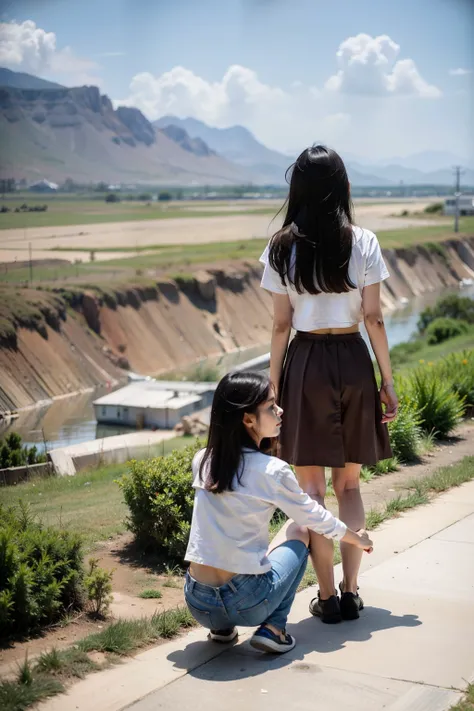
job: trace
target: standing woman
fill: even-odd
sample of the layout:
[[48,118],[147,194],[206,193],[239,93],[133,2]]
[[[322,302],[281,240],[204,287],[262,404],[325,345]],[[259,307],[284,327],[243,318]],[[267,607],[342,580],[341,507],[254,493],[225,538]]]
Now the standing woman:
[[[272,293],[274,312],[271,348],[270,379],[278,389],[278,400],[285,412],[280,438],[281,458],[293,465],[300,487],[323,506],[326,490],[325,467],[332,467],[332,480],[339,507],[339,518],[354,530],[364,529],[365,518],[359,485],[361,464],[371,465],[392,455],[386,423],[396,417],[398,404],[394,387],[387,339],[380,302],[380,283],[389,276],[376,236],[371,232],[354,225],[349,181],[343,161],[337,153],[323,146],[315,146],[304,151],[293,166],[285,221],[282,228],[274,235],[261,258],[264,268],[262,287]],[[311,557],[319,582],[318,597],[311,602],[310,612],[328,624],[357,618],[364,604],[358,593],[358,574],[362,552],[341,542],[343,574],[339,598],[335,589],[333,562],[334,542],[311,531]],[[381,375],[381,387],[378,391],[370,355],[359,331],[359,324],[364,320]],[[297,331],[288,349],[291,328]]]

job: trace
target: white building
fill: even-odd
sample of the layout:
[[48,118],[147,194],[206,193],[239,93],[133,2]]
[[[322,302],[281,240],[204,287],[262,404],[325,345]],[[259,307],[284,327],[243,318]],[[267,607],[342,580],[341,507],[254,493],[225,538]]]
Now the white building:
[[49,181],[45,179],[39,181],[30,185],[29,190],[33,192],[52,193],[57,192],[59,188],[58,184]]
[[[460,195],[458,199],[459,201],[459,214],[462,216],[470,215],[474,215],[474,195]],[[444,211],[444,215],[455,215],[456,211],[456,197],[451,197],[445,200]]]
[[121,424],[128,427],[170,429],[174,428],[181,420],[183,416],[190,415],[195,412],[211,405],[216,385],[212,383],[199,383],[164,381],[137,381],[100,398],[93,403],[97,423],[112,424]]

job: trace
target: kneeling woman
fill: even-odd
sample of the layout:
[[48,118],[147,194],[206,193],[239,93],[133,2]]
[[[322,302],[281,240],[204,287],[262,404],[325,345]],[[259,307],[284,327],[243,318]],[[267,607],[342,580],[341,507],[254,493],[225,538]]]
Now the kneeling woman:
[[[185,600],[194,618],[210,631],[210,639],[223,642],[232,641],[237,635],[236,626],[259,627],[251,639],[251,646],[266,652],[279,653],[293,649],[296,640],[286,632],[287,618],[307,563],[310,529],[329,538],[343,541],[366,551],[371,551],[372,543],[365,531],[355,532],[301,490],[289,465],[277,458],[264,453],[265,446],[279,434],[282,412],[276,403],[273,388],[267,376],[261,373],[243,372],[226,375],[218,385],[212,407],[208,446],[196,455],[193,464],[195,499],[189,543],[185,559],[191,563],[185,581]],[[269,546],[269,524],[277,507],[291,518]]]

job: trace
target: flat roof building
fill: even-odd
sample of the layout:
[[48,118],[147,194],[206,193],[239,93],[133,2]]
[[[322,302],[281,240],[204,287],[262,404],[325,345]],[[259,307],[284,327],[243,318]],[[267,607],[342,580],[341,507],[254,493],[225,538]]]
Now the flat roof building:
[[145,428],[173,429],[184,417],[211,405],[216,385],[212,383],[198,383],[150,380],[152,381],[137,381],[104,396],[93,402],[95,415],[97,422],[107,424],[121,424],[128,427]]

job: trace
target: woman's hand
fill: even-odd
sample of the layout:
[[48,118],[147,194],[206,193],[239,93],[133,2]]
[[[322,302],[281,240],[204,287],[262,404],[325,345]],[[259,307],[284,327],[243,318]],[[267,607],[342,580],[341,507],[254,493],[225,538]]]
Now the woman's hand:
[[373,542],[369,537],[366,531],[362,529],[356,532],[348,528],[344,536],[341,540],[367,552],[367,553],[371,553],[373,549]]
[[380,398],[382,403],[385,407],[385,411],[383,412],[382,423],[386,423],[392,421],[396,418],[398,409],[398,399],[393,384],[383,384],[380,390]]
[[369,537],[367,531],[362,529],[357,532],[359,539],[357,546],[368,553],[371,553],[373,550],[373,542]]

